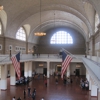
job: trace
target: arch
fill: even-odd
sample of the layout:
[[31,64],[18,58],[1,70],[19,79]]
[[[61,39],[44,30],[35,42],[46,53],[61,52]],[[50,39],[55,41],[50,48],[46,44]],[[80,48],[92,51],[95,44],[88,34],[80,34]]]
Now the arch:
[[4,33],[4,35],[5,35],[7,23],[7,15],[5,11],[3,10],[1,11],[0,12],[0,17],[2,25],[2,33]]
[[[88,40],[88,28],[86,23],[85,23],[80,19],[76,16],[72,14],[64,12],[64,10],[63,13],[66,13],[66,14],[65,18],[67,16],[67,14],[74,16],[73,17],[77,18],[78,21],[79,19],[78,23],[80,20],[80,24],[72,22],[70,21],[72,20],[67,20],[66,18],[61,19],[60,20],[59,16],[56,17],[55,22],[56,23],[57,23],[61,26],[63,25],[59,24],[60,22],[64,24],[67,23],[66,25],[68,26],[68,23],[70,28],[70,26],[74,26],[78,27],[76,28],[79,32],[80,30],[80,33],[82,33],[87,42]],[[46,18],[46,21],[43,21],[41,27],[42,31],[44,31],[44,32],[49,28],[53,26],[55,25],[53,25],[54,21],[54,17],[52,16],[52,19],[47,20]],[[37,14],[36,15],[32,16],[34,17],[30,16],[37,21],[37,25],[32,25],[31,23],[31,26],[35,28],[32,28],[31,32],[30,36],[29,37],[30,40],[28,41],[34,40],[35,39],[36,41],[36,36],[33,35],[33,33],[37,31],[38,29],[39,31],[39,27],[40,27],[36,18]],[[50,16],[50,14],[49,11],[44,11],[43,13],[42,11],[43,15],[42,17],[43,19],[45,15],[46,16],[45,12],[46,14],[48,12]],[[56,11],[56,12],[60,12],[58,14],[61,12],[62,12],[63,11]],[[83,26],[79,25],[82,23],[82,25],[85,25]],[[28,20],[27,18],[26,22]],[[52,14],[52,12],[50,13]],[[50,27],[48,27],[49,25]],[[87,29],[87,33],[86,31]],[[84,28],[86,29],[83,29]]]
[[[54,6],[52,6],[52,9],[47,9],[51,7],[51,5],[50,6],[46,5],[48,6],[43,6],[43,10],[44,8],[46,9],[41,11],[45,12],[48,11],[48,12],[55,9],[56,10],[62,11],[65,12],[70,13],[77,17],[85,23],[88,28],[89,31],[87,32],[90,33],[92,36],[93,32],[93,31],[90,23],[86,17],[87,16],[80,14],[82,13],[73,8],[62,4],[59,6],[59,4],[58,4]],[[35,18],[33,17],[35,16],[36,18],[36,15],[40,14],[36,12],[36,13],[33,14],[33,13],[29,16],[25,17],[27,18],[22,19],[21,23],[22,21],[22,24],[29,23],[30,23],[30,24],[32,28],[30,32],[30,34],[31,34],[33,34],[34,28],[38,26],[38,20]],[[17,18],[15,18],[14,22],[13,20],[14,23],[18,23],[17,20],[18,19],[22,16],[19,16],[22,14],[20,14]],[[10,30],[11,32],[11,28],[9,31],[8,29],[8,34],[11,34]],[[31,22],[33,21],[33,19],[36,21],[32,24]],[[32,37],[30,37],[31,35],[30,35],[29,38],[30,39],[31,38],[36,36],[33,35]],[[47,20],[42,20],[45,22],[48,20],[46,19]],[[9,27],[14,26],[12,22],[12,24],[12,25]],[[23,11],[22,15],[24,13]]]
[[26,41],[27,41],[29,36],[31,27],[30,26],[29,24],[27,24],[23,25],[23,26],[26,32]]

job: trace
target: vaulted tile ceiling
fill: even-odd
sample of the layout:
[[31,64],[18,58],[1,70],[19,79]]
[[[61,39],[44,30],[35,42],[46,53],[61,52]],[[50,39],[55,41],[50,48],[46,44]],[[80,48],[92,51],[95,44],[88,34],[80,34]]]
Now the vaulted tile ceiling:
[[[98,11],[100,9],[98,5],[100,5],[100,1],[98,0],[41,0],[41,30],[45,32],[46,31],[55,27],[70,27],[80,32],[86,40],[88,42],[89,34],[92,35],[94,34],[94,20],[95,10]],[[8,37],[15,38],[15,35],[18,29],[22,26],[26,27],[27,35],[27,41],[32,42],[37,42],[39,37],[34,36],[34,32],[38,31],[40,27],[40,0],[0,0],[0,5],[2,5],[4,6],[4,10],[0,12],[0,17],[3,22],[4,30],[4,35]],[[98,13],[99,15],[99,12]]]

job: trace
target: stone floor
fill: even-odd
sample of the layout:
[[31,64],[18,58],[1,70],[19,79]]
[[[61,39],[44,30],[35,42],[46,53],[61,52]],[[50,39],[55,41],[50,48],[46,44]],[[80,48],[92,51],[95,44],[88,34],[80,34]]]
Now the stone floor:
[[[23,95],[23,90],[25,87],[26,91],[29,85],[31,88],[31,90],[32,92],[35,87],[36,89],[36,99],[34,100],[41,100],[42,96],[43,98],[44,96],[45,100],[97,100],[97,97],[91,97],[90,95],[90,91],[84,90],[81,89],[79,85],[79,80],[81,79],[78,79],[76,80],[75,76],[72,76],[73,82],[74,83],[70,84],[63,85],[63,82],[59,76],[59,80],[57,85],[55,82],[55,80],[53,76],[50,77],[47,81],[47,87],[45,87],[44,83],[44,79],[42,77],[41,75],[40,79],[33,79],[30,83],[26,85],[12,86],[8,85],[10,84],[9,79],[8,77],[7,90],[5,91],[1,91],[0,94],[0,100],[12,100],[12,97],[15,96],[16,98],[16,100],[17,100],[18,97],[21,97],[22,100],[24,100]],[[25,100],[32,100],[31,96],[30,99],[27,95]]]

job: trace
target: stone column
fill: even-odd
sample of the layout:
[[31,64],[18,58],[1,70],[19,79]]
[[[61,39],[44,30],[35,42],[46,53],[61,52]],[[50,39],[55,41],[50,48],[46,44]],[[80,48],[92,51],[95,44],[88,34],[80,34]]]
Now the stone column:
[[70,77],[70,69],[69,66],[70,68],[70,64],[67,68],[67,77]]
[[47,61],[47,78],[51,77],[50,76],[50,71],[49,73],[50,69],[50,63],[51,62]]
[[94,54],[95,50],[94,51],[95,47],[95,43],[94,45],[95,42],[94,39],[95,41],[94,36],[91,37],[92,43],[92,56],[96,55]]
[[28,77],[29,73],[28,75],[28,62],[25,62],[24,66],[25,64],[24,69],[24,76],[27,77]]
[[100,100],[100,89],[98,89],[98,99],[96,100]]
[[28,42],[26,42],[26,54],[28,54]]
[[51,62],[50,65],[50,75],[53,75],[53,67]]
[[91,90],[91,78],[89,81],[89,90]]
[[86,55],[90,54],[89,53],[89,42],[86,42]]
[[86,77],[89,82],[89,90],[91,90],[91,79],[89,74],[86,69]]
[[97,89],[98,87],[92,83],[91,88],[91,96],[97,96]]
[[13,65],[10,65],[10,85],[15,85],[16,81],[15,70]]
[[97,51],[97,62],[99,62],[99,51]]
[[1,68],[1,82],[0,86],[1,90],[6,90],[7,88],[7,65],[2,65]]
[[32,62],[28,62],[28,69],[29,77],[32,77]]

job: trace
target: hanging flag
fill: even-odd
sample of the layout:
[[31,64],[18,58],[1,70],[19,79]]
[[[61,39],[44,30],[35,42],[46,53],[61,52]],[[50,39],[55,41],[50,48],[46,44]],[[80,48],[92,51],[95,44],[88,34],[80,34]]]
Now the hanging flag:
[[61,77],[63,80],[63,76],[65,72],[66,71],[68,66],[72,59],[72,57],[68,55],[63,51],[62,54],[62,66],[61,73]]
[[20,79],[21,74],[20,69],[20,51],[19,53],[12,57],[11,56],[12,63],[14,67],[18,77]]

